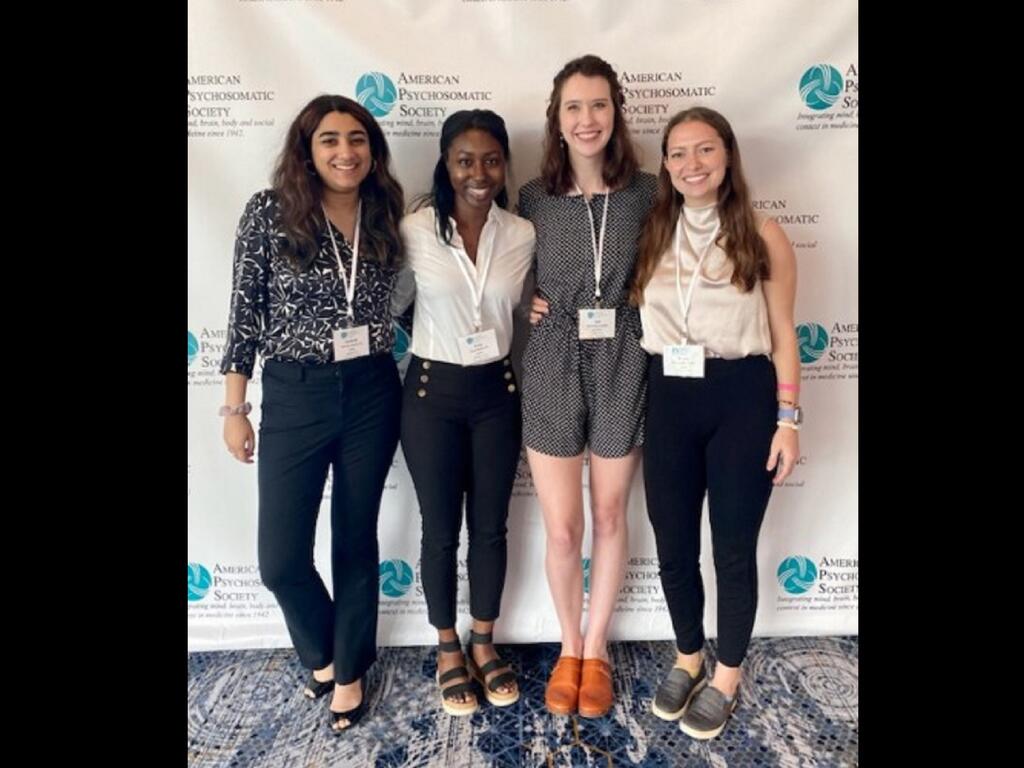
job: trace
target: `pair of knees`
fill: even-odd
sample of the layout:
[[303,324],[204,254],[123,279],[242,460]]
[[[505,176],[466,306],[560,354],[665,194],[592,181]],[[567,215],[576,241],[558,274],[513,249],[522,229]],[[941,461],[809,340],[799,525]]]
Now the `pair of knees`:
[[[547,533],[547,549],[549,554],[559,558],[578,557],[582,547],[584,528],[581,520],[579,524],[574,523],[549,526]],[[618,507],[606,510],[594,509],[592,517],[592,534],[595,542],[607,539],[615,539],[626,532],[626,524],[624,507]]]

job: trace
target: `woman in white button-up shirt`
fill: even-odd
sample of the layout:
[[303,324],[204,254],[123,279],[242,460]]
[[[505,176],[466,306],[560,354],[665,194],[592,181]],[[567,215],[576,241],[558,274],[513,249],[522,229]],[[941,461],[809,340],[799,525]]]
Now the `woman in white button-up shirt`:
[[[506,567],[506,520],[521,444],[520,396],[508,355],[512,336],[514,310],[520,303],[524,282],[532,263],[535,237],[533,224],[504,210],[508,196],[504,185],[510,145],[503,120],[489,109],[456,112],[444,122],[432,190],[419,210],[405,217],[400,225],[407,261],[394,296],[393,312],[400,314],[416,294],[411,349],[413,356],[406,375],[401,428],[402,447],[415,486],[422,517],[421,575],[430,623],[439,631],[438,681],[442,708],[452,715],[469,715],[479,707],[469,676],[479,679],[488,702],[500,707],[513,704],[519,696],[515,675],[497,656],[492,643],[493,622],[498,618]],[[467,565],[473,626],[465,659],[456,634],[457,554],[464,497],[469,541]]]

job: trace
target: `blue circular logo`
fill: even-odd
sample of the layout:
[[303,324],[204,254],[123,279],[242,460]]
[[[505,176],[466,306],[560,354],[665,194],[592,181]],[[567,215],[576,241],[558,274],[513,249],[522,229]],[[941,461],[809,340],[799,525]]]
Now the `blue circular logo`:
[[810,559],[802,556],[791,556],[782,561],[777,570],[777,577],[780,585],[790,594],[802,594],[811,588],[817,576],[817,568]]
[[828,345],[829,339],[826,329],[817,323],[804,323],[796,326],[796,331],[801,363],[807,364],[815,362],[821,358]]
[[591,558],[585,558],[582,559],[583,579],[583,586],[585,594],[589,594],[590,585],[591,563]]
[[188,365],[190,366],[194,361],[199,351],[199,343],[195,336],[189,330],[188,335]]
[[374,116],[379,118],[387,115],[392,109],[397,99],[397,91],[392,81],[385,74],[378,72],[368,72],[360,77],[356,85],[356,99],[362,105]]
[[801,78],[799,89],[801,98],[808,107],[815,110],[824,110],[835,104],[843,88],[842,74],[835,68],[827,64],[820,64],[809,68]]
[[401,362],[408,353],[410,344],[410,335],[397,323],[393,323],[394,331],[394,343],[392,351],[393,357],[396,363]]
[[204,598],[212,583],[212,578],[210,572],[202,565],[198,563],[188,563],[188,602],[198,601]]
[[380,590],[385,596],[393,598],[400,597],[407,593],[413,581],[413,572],[411,566],[403,560],[399,559],[383,560],[379,566],[379,580]]

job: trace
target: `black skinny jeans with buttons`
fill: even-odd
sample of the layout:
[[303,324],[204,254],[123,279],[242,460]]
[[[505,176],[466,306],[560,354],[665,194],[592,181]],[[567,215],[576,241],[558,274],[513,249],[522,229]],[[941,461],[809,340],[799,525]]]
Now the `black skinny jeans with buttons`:
[[468,536],[468,568],[471,617],[485,622],[498,618],[506,568],[506,519],[521,447],[521,416],[518,386],[508,358],[484,365],[463,366],[412,357],[406,376],[401,421],[401,444],[416,491],[422,518],[421,575],[430,624],[439,629],[453,628],[456,622],[457,558],[464,498]]

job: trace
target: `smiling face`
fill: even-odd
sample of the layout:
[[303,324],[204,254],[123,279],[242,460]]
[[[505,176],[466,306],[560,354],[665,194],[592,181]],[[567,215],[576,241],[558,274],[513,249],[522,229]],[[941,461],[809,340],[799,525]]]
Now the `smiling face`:
[[458,219],[460,211],[487,210],[505,186],[506,170],[506,159],[501,145],[496,138],[486,131],[478,129],[469,129],[454,138],[447,151],[446,162],[449,178],[455,194],[455,212]]
[[613,132],[615,117],[615,108],[612,102],[610,86],[608,80],[600,76],[589,77],[578,73],[567,78],[561,88],[559,110],[559,129],[569,149],[570,157],[589,159],[602,156]]
[[313,133],[310,149],[314,167],[323,182],[326,191],[342,194],[357,193],[361,183],[369,173],[372,165],[372,156],[368,134],[364,126],[350,114],[334,111],[325,115]]
[[723,139],[713,127],[699,120],[690,120],[674,126],[667,139],[664,164],[673,186],[683,197],[687,206],[700,207],[716,203],[718,190],[726,176],[729,160]]

